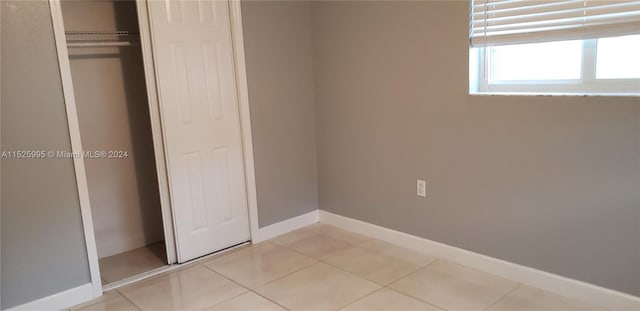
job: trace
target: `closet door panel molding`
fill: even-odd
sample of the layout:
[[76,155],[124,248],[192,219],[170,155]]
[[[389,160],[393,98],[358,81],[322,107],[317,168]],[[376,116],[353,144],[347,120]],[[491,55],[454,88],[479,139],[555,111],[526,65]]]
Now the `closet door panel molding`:
[[178,253],[178,261],[183,262],[249,240],[249,226],[241,131],[228,1],[148,1],[158,81],[158,92],[163,124]]

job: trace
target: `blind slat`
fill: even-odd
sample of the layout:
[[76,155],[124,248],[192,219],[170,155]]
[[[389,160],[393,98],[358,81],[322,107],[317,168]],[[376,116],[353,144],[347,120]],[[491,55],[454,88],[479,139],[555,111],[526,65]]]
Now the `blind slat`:
[[556,8],[552,11],[546,10],[546,8],[539,8],[517,14],[505,14],[491,13],[489,17],[488,14],[474,14],[474,25],[506,23],[516,22],[522,20],[545,20],[557,18],[569,17],[590,16],[629,12],[634,10],[637,4],[629,2],[612,5],[601,6],[577,7]]
[[557,9],[572,8],[579,8],[584,7],[584,0],[571,0],[569,1],[528,1],[524,3],[519,3],[519,6],[502,7],[498,8],[493,6],[489,7],[481,6],[474,6],[473,11],[474,14],[483,14],[487,12],[497,15],[515,15],[522,14],[523,12],[527,13],[544,12],[552,11]]
[[[483,33],[485,30],[492,31],[515,29],[547,27],[562,26],[570,24],[576,27],[586,27],[594,23],[600,24],[604,22],[608,24],[609,20],[606,16],[598,15],[593,15],[587,19],[583,16],[573,16],[567,15],[560,18],[543,20],[532,18],[524,19],[510,22],[496,23],[492,23],[490,22],[479,27]],[[616,17],[616,23],[624,22],[621,20],[630,17],[640,18],[640,11],[633,11],[629,12],[617,12]]]
[[502,44],[507,44],[593,38],[634,34],[640,33],[640,0],[574,0],[552,1],[516,0],[473,0],[472,4],[470,30],[471,45],[476,46],[486,46]]
[[489,8],[495,10],[500,10],[517,8],[531,6],[551,4],[570,2],[582,2],[585,0],[507,0],[501,1],[479,0],[474,0],[474,9],[481,11],[487,10],[488,6]]
[[509,11],[506,15],[503,12],[479,13],[473,15],[474,25],[502,23],[509,23],[513,21],[524,20],[540,20],[576,16],[584,16],[607,15],[617,13],[623,13],[633,11],[638,7],[638,4],[629,2],[606,5],[576,6],[576,5],[561,7],[554,7],[554,10],[550,10],[546,7],[542,8],[533,8],[530,10],[513,13]]
[[[574,29],[578,30],[582,29],[585,30],[590,29],[594,31],[598,28],[604,28],[611,29],[611,25],[602,21],[592,21],[589,25],[583,26],[585,25],[578,26],[570,20],[564,23],[551,26],[543,25],[529,26],[531,25],[523,25],[519,27],[511,27],[507,29],[494,29],[493,32],[495,36],[502,36],[510,34],[525,34],[534,32],[553,31],[560,31],[564,29]],[[640,15],[632,15],[619,18],[619,24],[626,24],[630,22],[632,26]],[[640,29],[640,25],[635,24],[636,28]],[[540,38],[535,41],[545,41]],[[630,30],[634,29],[626,27]]]

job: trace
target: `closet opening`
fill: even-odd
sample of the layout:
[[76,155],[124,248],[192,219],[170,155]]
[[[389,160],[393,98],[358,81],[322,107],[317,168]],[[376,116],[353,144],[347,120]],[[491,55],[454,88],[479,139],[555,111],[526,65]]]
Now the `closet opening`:
[[85,153],[84,162],[102,284],[111,284],[168,265],[160,195],[142,52],[139,33],[139,25],[135,1],[63,1],[61,5],[83,150],[91,153],[89,158]]

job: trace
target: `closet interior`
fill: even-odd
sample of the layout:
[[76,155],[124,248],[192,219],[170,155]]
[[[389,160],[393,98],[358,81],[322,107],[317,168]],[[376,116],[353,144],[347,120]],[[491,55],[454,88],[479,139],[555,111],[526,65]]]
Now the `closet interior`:
[[82,144],[84,151],[106,151],[106,157],[84,158],[89,195],[100,269],[103,284],[110,284],[167,265],[161,206],[144,71],[135,1],[74,1],[61,1]]

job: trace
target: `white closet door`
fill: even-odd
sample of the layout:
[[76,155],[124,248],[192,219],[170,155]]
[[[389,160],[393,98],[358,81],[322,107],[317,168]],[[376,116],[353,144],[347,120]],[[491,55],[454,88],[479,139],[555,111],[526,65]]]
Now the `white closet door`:
[[232,48],[228,2],[205,0],[193,1],[168,0],[162,1],[154,0],[148,2],[158,81],[163,126],[166,143],[169,178],[176,233],[178,261],[183,262],[249,240],[249,227],[245,185],[241,135]]

